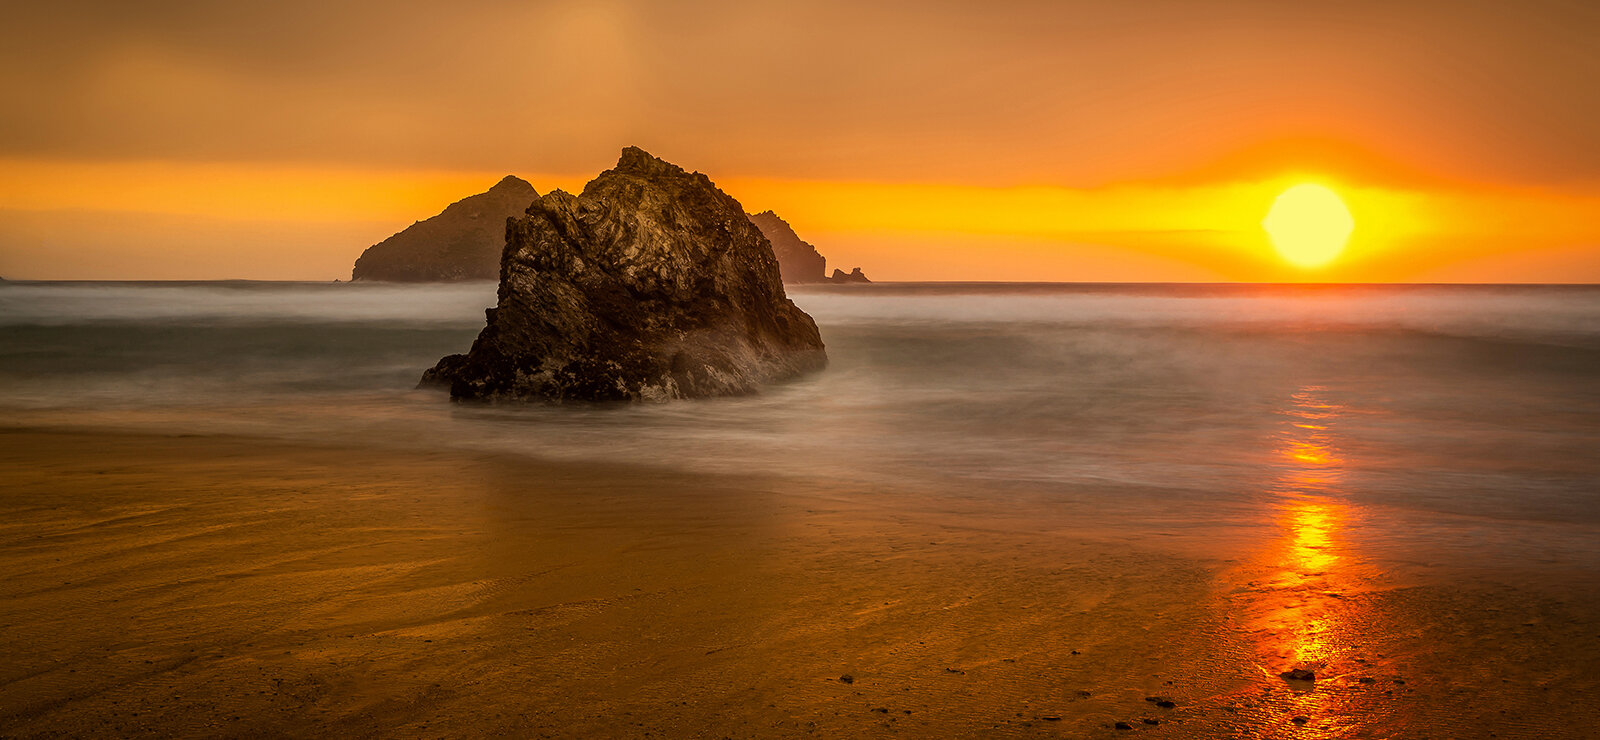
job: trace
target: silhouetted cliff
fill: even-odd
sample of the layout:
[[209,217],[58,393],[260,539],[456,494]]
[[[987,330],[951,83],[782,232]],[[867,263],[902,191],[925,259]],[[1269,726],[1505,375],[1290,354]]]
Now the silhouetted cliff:
[[488,191],[453,203],[438,215],[415,224],[364,251],[354,264],[352,280],[411,282],[437,282],[498,279],[501,253],[505,240],[507,218],[521,215],[539,195],[528,182],[508,175]]
[[772,211],[768,210],[748,217],[770,242],[781,269],[783,281],[791,283],[813,283],[826,281],[825,270],[825,259],[811,244],[800,239],[791,226]]

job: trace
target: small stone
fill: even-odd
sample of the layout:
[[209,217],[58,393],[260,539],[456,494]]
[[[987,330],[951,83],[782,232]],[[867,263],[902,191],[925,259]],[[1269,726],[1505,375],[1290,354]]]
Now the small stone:
[[1291,721],[1298,725],[1304,725],[1310,721],[1308,717],[1304,716],[1294,716]]
[[1359,682],[1365,684],[1370,684],[1375,682],[1375,678],[1364,676],[1358,679]]
[[1287,680],[1298,681],[1315,681],[1315,674],[1312,670],[1306,669],[1294,669],[1281,673],[1279,676]]
[[890,711],[884,707],[878,707],[871,710],[873,712],[886,714]]
[[1163,700],[1155,703],[1157,707],[1165,709],[1171,709],[1176,707],[1175,703],[1169,700]]
[[961,669],[947,667],[944,672],[955,674],[959,674],[964,675],[965,671]]
[[1134,729],[1133,726],[1126,722],[1115,722],[1114,728],[1118,730],[1130,730]]
[[1046,721],[1060,721],[1062,718],[1058,715],[1043,715],[1039,718]]
[[1144,701],[1152,703],[1162,701],[1162,697],[1154,696],[1148,696],[1144,698]]
[[1091,692],[1087,690],[1079,690],[1075,693],[1081,698],[1087,698],[1092,696]]
[[1161,722],[1159,719],[1149,718],[1144,718],[1142,723],[1149,725],[1157,725]]
[[846,674],[841,676],[838,680],[843,683],[848,684],[853,684],[854,679],[852,675]]

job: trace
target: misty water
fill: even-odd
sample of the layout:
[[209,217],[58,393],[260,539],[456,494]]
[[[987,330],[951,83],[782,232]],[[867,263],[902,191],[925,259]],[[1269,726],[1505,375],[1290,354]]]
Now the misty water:
[[1351,511],[1351,536],[1396,564],[1491,560],[1553,568],[1600,569],[1600,382],[1600,289],[1586,287],[1033,285],[892,284],[790,288],[793,300],[817,319],[831,358],[828,370],[748,397],[631,405],[453,403],[440,391],[415,388],[419,375],[442,355],[466,350],[494,299],[493,284],[418,286],[240,282],[236,283],[10,283],[0,286],[0,411],[19,426],[241,435],[358,447],[467,449],[607,466],[625,464],[827,481],[866,496],[877,486],[924,489],[934,495],[991,498],[996,507],[1041,500],[1081,515],[1085,528],[1158,534],[1185,542],[1225,541],[1272,525],[1260,514],[1288,496],[1337,501]]

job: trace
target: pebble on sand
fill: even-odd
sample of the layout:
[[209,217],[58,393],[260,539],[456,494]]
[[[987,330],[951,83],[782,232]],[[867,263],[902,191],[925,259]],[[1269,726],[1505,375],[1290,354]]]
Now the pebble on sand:
[[854,680],[852,675],[847,674],[840,676],[839,681],[846,684],[852,684]]
[[1295,681],[1315,681],[1315,672],[1308,669],[1300,669],[1296,668],[1282,673],[1279,676],[1285,679]]
[[1118,730],[1132,730],[1133,726],[1126,722],[1115,722],[1114,728]]

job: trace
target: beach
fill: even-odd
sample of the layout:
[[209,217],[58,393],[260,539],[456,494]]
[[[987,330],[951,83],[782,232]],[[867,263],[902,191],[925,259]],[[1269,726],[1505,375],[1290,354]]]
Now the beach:
[[[1333,525],[1274,515],[1278,536],[1241,547],[1201,548],[1184,532],[1103,530],[1050,498],[929,495],[911,488],[846,486],[777,476],[718,476],[630,466],[603,468],[461,452],[398,452],[225,436],[154,435],[8,427],[3,433],[0,554],[6,639],[0,732],[8,736],[801,736],[1004,736],[1479,737],[1585,737],[1596,722],[1597,601],[1593,574],[1516,568],[1399,583],[1337,564],[1354,557]],[[1314,662],[1315,682],[1290,682],[1276,673]]]
[[495,285],[390,286],[250,283],[8,283],[0,289],[0,696],[0,736],[724,737],[867,736],[1587,737],[1597,723],[1600,602],[1600,290],[1557,286],[1256,286],[893,284],[792,290],[828,343],[829,368],[748,396],[650,404],[465,404],[416,385],[423,368],[471,344]]

